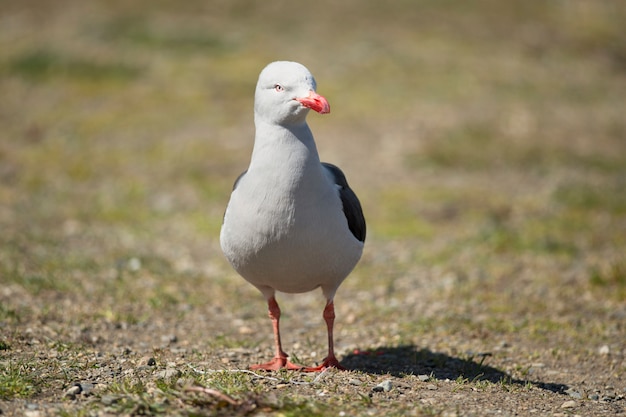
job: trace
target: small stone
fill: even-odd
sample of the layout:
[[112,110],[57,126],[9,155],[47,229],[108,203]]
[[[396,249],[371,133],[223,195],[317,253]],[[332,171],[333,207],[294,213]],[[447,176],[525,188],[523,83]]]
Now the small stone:
[[393,387],[393,382],[390,380],[385,380],[380,383],[374,387],[373,386],[372,391],[377,392],[390,392]]
[[386,380],[381,383],[380,384],[380,385],[383,389],[383,391],[388,392],[393,388],[393,384],[391,380]]
[[141,269],[142,265],[141,262],[139,258],[133,257],[134,258],[130,258],[127,263],[127,268],[131,271],[135,272]]
[[359,386],[362,385],[362,381],[358,380],[360,379],[353,378],[351,379],[347,382],[351,385]]
[[244,325],[239,327],[238,332],[243,335],[247,335],[252,334],[256,331],[252,328]]
[[571,397],[577,399],[582,399],[582,394],[579,392],[571,388],[564,391],[567,394]]
[[75,384],[67,389],[64,394],[64,398],[65,397],[72,399],[75,399],[77,395],[81,393],[82,392],[82,388],[79,384]]
[[430,384],[426,385],[426,387],[428,390],[437,390],[437,386],[433,384]]
[[177,336],[173,334],[168,334],[170,335],[165,335],[161,336],[161,341],[165,343],[176,343],[178,339],[177,340]]
[[610,354],[610,347],[607,345],[603,345],[598,349],[598,353],[601,355],[606,355]]
[[577,406],[577,402],[573,400],[568,400],[570,401],[565,401],[561,406],[561,408],[574,408]]
[[598,401],[599,399],[599,395],[597,394],[590,394],[588,398],[593,401]]
[[86,396],[90,395],[94,388],[94,384],[90,383],[80,383],[81,393],[82,395]]
[[416,377],[422,382],[426,382],[430,380],[430,376],[425,374],[421,374]]

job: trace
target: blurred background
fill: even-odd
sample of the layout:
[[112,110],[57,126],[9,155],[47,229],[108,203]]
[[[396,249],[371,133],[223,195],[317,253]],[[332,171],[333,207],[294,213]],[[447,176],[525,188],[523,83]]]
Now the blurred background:
[[[254,341],[265,345],[270,336],[262,298],[230,269],[220,253],[218,239],[222,216],[235,177],[247,167],[253,139],[253,93],[259,71],[271,60],[296,60],[307,66],[317,78],[319,92],[330,100],[332,114],[308,116],[323,160],[341,165],[362,201],[368,224],[368,241],[362,263],[339,291],[337,309],[347,327],[338,342],[346,348],[359,342],[352,332],[373,336],[372,344],[443,340],[436,331],[458,333],[458,343],[480,343],[486,331],[496,338],[553,337],[583,343],[593,337],[618,340],[624,328],[609,321],[615,311],[623,311],[626,297],[626,5],[621,1],[405,1],[162,1],[23,1],[0,5],[0,271],[3,323],[17,329],[34,320],[55,323],[60,334],[83,320],[131,323],[178,320],[196,308],[224,318],[223,323],[195,321],[199,332],[216,329],[199,340],[209,347],[216,335],[250,344],[248,321],[268,329]],[[382,329],[366,328],[388,312],[394,324]],[[321,316],[318,293],[301,307]],[[567,326],[594,321],[585,331],[569,332]],[[323,326],[315,325],[323,347]]]

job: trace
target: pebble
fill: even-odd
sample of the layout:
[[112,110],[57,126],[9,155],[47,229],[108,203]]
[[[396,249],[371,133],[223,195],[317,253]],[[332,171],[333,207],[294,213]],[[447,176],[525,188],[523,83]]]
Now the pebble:
[[561,406],[561,408],[574,408],[577,406],[577,402],[573,400],[568,400],[570,401],[565,401]]
[[393,382],[390,380],[385,380],[380,383],[372,388],[372,391],[377,392],[390,392],[393,387]]
[[256,331],[252,328],[244,325],[245,326],[241,326],[238,328],[238,332],[243,335],[247,335],[252,334]]
[[90,395],[94,388],[94,384],[92,383],[80,383],[81,393],[81,394],[85,396]]
[[82,392],[82,388],[81,388],[80,384],[75,384],[70,387],[65,391],[64,396],[72,400],[76,398],[76,396]]
[[178,340],[177,336],[173,334],[167,334],[169,335],[165,335],[161,336],[161,341],[164,343],[176,343]]
[[352,385],[358,386],[362,385],[362,381],[358,380],[360,379],[353,378],[348,381],[349,384]]
[[76,396],[80,394],[86,396],[90,395],[94,388],[94,383],[83,382],[85,383],[76,383],[68,388],[64,393],[64,397],[74,400]]
[[389,392],[393,388],[393,384],[391,380],[385,380],[380,384],[385,392]]
[[422,382],[426,382],[430,380],[430,376],[426,374],[421,374],[416,377]]
[[601,355],[606,355],[610,354],[610,347],[607,345],[603,345],[598,349],[598,353]]
[[131,271],[135,272],[140,270],[142,266],[141,260],[139,258],[133,257],[134,258],[130,258],[127,262],[127,268]]
[[564,391],[567,394],[571,397],[577,399],[582,399],[582,394],[576,390],[575,390],[571,388]]
[[433,384],[430,384],[426,385],[426,387],[428,390],[437,390],[437,386]]

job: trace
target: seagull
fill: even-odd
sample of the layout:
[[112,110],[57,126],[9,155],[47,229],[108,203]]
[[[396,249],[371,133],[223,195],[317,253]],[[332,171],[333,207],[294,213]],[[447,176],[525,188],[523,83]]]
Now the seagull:
[[[328,100],[316,92],[316,82],[310,71],[302,64],[288,61],[276,61],[266,66],[260,74],[256,88],[254,105],[255,139],[249,168],[236,179],[224,216],[220,236],[221,248],[232,267],[245,279],[259,290],[267,300],[269,315],[273,325],[275,356],[270,362],[249,366],[253,370],[275,370],[284,369],[316,372],[331,368],[343,369],[334,353],[333,328],[335,316],[333,299],[338,288],[359,261],[363,250],[366,233],[366,225],[360,202],[348,185],[345,174],[333,164],[321,163],[312,133],[306,122],[306,117],[310,109],[322,114],[331,112]],[[305,367],[292,363],[282,348],[279,325],[281,311],[275,297],[276,291],[295,294],[312,291],[320,287],[326,303],[323,313],[328,335],[328,354],[319,366]]]

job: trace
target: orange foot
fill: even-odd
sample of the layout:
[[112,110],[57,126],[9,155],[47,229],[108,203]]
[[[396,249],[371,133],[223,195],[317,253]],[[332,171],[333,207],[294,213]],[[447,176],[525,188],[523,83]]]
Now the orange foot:
[[319,372],[329,368],[335,368],[339,370],[348,370],[339,363],[335,356],[325,358],[322,364],[318,366],[314,367],[306,367],[301,370],[307,372]]
[[261,370],[274,371],[282,369],[293,370],[301,370],[304,368],[291,362],[286,358],[276,357],[269,362],[261,364],[252,365],[248,368],[251,370]]

